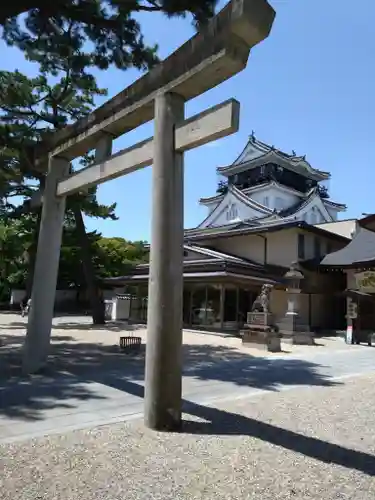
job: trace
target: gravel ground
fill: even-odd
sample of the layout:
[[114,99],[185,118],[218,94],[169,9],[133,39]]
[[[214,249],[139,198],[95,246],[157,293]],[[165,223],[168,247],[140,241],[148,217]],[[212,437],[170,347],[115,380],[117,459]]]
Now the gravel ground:
[[0,499],[24,500],[45,499],[52,500],[183,499],[255,499],[259,500],[296,499],[335,499],[366,500],[375,498],[375,439],[372,426],[373,421],[375,393],[375,375],[354,378],[330,387],[301,388],[281,393],[275,392],[245,400],[235,401],[213,408],[191,405],[191,415],[186,415],[185,432],[180,434],[154,433],[143,428],[141,422],[123,423],[0,447]]
[[[87,346],[88,344],[108,346],[119,345],[119,336],[133,334],[141,337],[145,345],[147,337],[147,330],[145,325],[137,324],[129,325],[125,322],[114,323],[108,322],[105,327],[95,327],[92,323],[91,317],[85,316],[65,316],[53,318],[52,345],[57,346],[62,344]],[[242,340],[229,334],[185,329],[183,333],[183,343],[190,346],[207,345],[221,347],[254,356],[269,357],[275,357],[279,353],[269,353],[262,350],[242,345]],[[0,343],[7,347],[14,347],[23,345],[28,320],[16,314],[0,314]],[[319,347],[319,352],[330,350],[346,350],[354,347],[346,345],[341,337],[329,337],[327,338],[319,338],[315,341]],[[311,352],[311,346],[294,346],[283,344],[282,349],[284,354],[298,355]]]

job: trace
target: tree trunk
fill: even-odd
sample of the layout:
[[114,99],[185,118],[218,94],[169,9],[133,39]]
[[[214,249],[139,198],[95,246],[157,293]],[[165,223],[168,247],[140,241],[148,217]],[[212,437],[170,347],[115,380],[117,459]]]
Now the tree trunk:
[[[37,210],[37,218],[33,241],[28,250],[27,251],[28,268],[27,277],[25,285],[25,294],[22,302],[25,303],[31,298],[35,265],[38,245],[39,233],[41,224],[42,208],[42,203]],[[39,190],[43,191],[45,184],[45,179],[44,177],[39,180]]]
[[25,295],[22,302],[26,302],[31,296],[33,283],[34,271],[36,260],[37,251],[39,234],[41,222],[41,217],[42,207],[38,211],[37,219],[33,241],[29,248],[27,252],[28,266],[28,272],[26,282],[25,291]]
[[100,290],[96,283],[94,267],[92,261],[90,247],[86,232],[82,214],[80,208],[75,206],[74,205],[73,210],[76,226],[77,235],[81,251],[81,255],[84,274],[91,308],[93,321],[94,324],[105,324],[105,311],[104,302],[100,295]]

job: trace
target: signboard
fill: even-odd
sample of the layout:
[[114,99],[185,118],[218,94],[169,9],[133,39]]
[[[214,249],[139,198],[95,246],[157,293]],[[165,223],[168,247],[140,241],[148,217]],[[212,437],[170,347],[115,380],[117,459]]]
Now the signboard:
[[358,314],[357,309],[357,304],[350,299],[348,299],[347,304],[347,313],[346,317],[349,318],[353,319],[357,318]]
[[346,343],[348,344],[352,344],[353,338],[353,327],[348,325],[347,327],[346,334]]
[[357,273],[354,275],[356,282],[358,290],[359,290],[366,293],[375,293],[375,271],[365,271],[363,272]]

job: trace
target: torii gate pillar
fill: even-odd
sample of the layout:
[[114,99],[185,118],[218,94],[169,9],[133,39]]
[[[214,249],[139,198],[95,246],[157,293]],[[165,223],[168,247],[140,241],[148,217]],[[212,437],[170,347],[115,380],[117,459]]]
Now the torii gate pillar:
[[154,101],[155,109],[154,159],[152,173],[152,215],[149,288],[147,345],[146,354],[145,402],[145,423],[147,427],[160,430],[174,430],[181,425],[181,382],[182,362],[181,357],[182,335],[183,254],[183,182],[184,178],[183,153],[175,152],[175,125],[184,120],[184,99],[176,94],[165,93],[157,96]]
[[23,352],[23,372],[28,373],[33,373],[43,368],[46,362],[50,344],[50,336],[54,307],[56,285],[58,274],[60,253],[66,198],[56,196],[56,183],[69,175],[70,161],[57,157],[50,157],[49,162],[49,169],[46,181],[40,228],[31,299],[32,299],[31,307],[28,319],[28,329]]

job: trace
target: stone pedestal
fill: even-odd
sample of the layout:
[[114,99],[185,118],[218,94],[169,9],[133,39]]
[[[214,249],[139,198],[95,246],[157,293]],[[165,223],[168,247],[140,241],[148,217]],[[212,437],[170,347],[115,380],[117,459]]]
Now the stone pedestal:
[[303,321],[299,315],[298,311],[300,290],[299,288],[287,288],[288,300],[288,308],[284,318],[278,323],[279,331],[282,337],[283,342],[290,344],[305,345],[315,345],[314,337],[314,333],[310,331],[310,326]]
[[252,312],[248,312],[247,315],[247,322],[245,326],[249,328],[256,325],[259,326],[273,326],[273,315],[269,312],[263,312],[256,311]]
[[310,331],[310,327],[301,321],[301,319],[297,314],[286,316],[278,323],[279,331],[281,335],[283,342],[290,344],[303,345],[314,345],[314,333]]
[[277,328],[273,323],[272,314],[263,312],[252,312],[247,314],[247,323],[241,332],[242,336],[242,344],[249,347],[253,347],[271,352],[280,352],[281,350],[280,336]]

